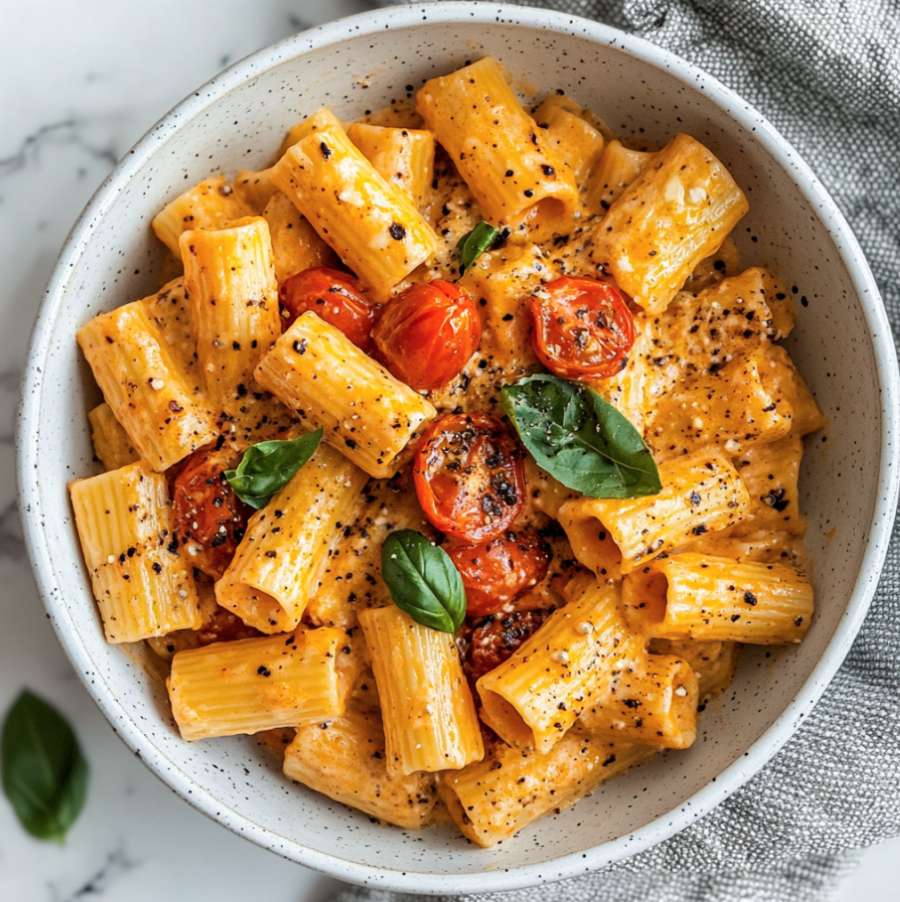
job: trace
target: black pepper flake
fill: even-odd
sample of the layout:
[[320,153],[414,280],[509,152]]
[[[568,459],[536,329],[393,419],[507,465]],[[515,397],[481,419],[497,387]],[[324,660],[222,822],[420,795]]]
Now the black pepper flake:
[[162,571],[162,565],[158,562],[152,562],[152,568],[155,574],[160,574]]
[[392,238],[396,240],[402,240],[406,234],[406,229],[400,224],[394,221],[389,228],[389,232]]
[[257,674],[258,674],[264,677],[271,677],[271,672],[267,666],[263,664],[257,668]]
[[549,177],[555,175],[555,170],[553,166],[546,164],[542,164],[542,170],[545,175]]
[[744,596],[744,600],[748,605],[755,606],[757,603],[757,598],[753,593],[749,591],[745,591]]
[[525,197],[529,198],[533,197],[534,193],[532,189],[524,189],[523,193]]
[[297,353],[301,355],[305,354],[308,346],[307,340],[305,339],[295,340],[293,343],[293,350]]

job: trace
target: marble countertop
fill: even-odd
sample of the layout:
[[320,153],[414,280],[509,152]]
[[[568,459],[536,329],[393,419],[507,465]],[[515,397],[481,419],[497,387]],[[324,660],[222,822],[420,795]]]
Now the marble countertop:
[[[70,902],[99,899],[109,902],[152,902],[208,899],[233,902],[264,897],[270,902],[330,899],[338,884],[254,846],[200,815],[156,779],[116,738],[72,671],[45,617],[32,580],[16,513],[13,435],[18,382],[26,357],[28,337],[44,285],[70,225],[109,170],[146,129],[187,93],[234,60],[302,28],[368,8],[366,0],[259,0],[251,5],[243,0],[155,0],[151,5],[106,0],[43,0],[6,7],[4,52],[0,60],[0,273],[0,557],[0,712],[25,684],[52,700],[75,724],[93,773],[86,807],[63,847],[33,841],[20,828],[5,800],[0,800],[0,899],[22,902]],[[900,840],[867,852],[860,869],[841,889],[839,899],[887,899],[896,889]]]

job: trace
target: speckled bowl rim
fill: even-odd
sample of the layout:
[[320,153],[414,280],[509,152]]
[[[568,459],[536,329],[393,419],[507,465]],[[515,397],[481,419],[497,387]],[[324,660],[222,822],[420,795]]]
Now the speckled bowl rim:
[[[686,61],[642,39],[590,20],[553,11],[488,3],[439,2],[423,6],[396,7],[354,15],[289,37],[238,62],[190,95],[150,129],[104,181],[73,227],[50,279],[33,332],[20,405],[17,434],[19,495],[25,538],[38,587],[60,641],[85,686],[119,736],[159,778],[199,810],[235,832],[283,856],[337,878],[384,889],[424,893],[455,893],[509,890],[574,876],[628,857],[665,840],[704,815],[752,777],[779,750],[813,708],[847,654],[871,603],[887,550],[897,501],[900,466],[900,381],[890,327],[874,279],[852,231],[821,183],[783,137],[760,115],[731,90]],[[802,687],[767,731],[736,761],[678,807],[629,834],[576,853],[519,868],[460,875],[403,871],[353,862],[303,846],[228,808],[198,786],[150,740],[141,727],[117,701],[111,687],[83,676],[95,667],[74,626],[54,582],[49,543],[41,524],[40,493],[29,477],[35,470],[43,375],[54,323],[66,285],[91,243],[94,225],[104,217],[122,186],[180,127],[236,87],[268,69],[308,52],[354,36],[382,34],[387,28],[414,28],[424,21],[451,24],[500,22],[583,38],[620,50],[648,65],[663,70],[706,95],[759,141],[796,185],[831,236],[858,295],[870,334],[882,404],[882,433],[877,500],[862,563],[844,615],[822,657]]]

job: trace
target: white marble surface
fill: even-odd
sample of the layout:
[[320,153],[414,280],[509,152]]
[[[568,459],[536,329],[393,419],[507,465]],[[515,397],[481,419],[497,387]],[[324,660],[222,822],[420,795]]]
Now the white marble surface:
[[[42,289],[69,226],[112,165],[149,126],[185,94],[233,60],[305,26],[367,8],[365,0],[156,0],[151,4],[105,0],[35,0],[29,4],[0,0],[4,36],[0,68],[0,333],[0,587],[0,711],[25,684],[54,701],[76,725],[93,773],[87,807],[62,848],[33,841],[20,829],[8,805],[0,799],[0,900],[61,902],[102,899],[106,902],[148,902],[216,899],[225,902],[263,898],[270,902],[329,899],[337,884],[253,846],[203,817],[158,782],[112,733],[69,666],[45,618],[30,575],[15,510],[13,434],[15,400],[30,329]],[[899,840],[866,852],[861,869],[841,887],[841,901],[896,899],[900,866]]]

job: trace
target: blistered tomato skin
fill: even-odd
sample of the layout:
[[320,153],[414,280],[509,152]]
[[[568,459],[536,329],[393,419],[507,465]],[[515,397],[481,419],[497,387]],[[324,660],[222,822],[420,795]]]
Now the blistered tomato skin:
[[463,663],[464,671],[472,684],[482,675],[496,668],[514,653],[541,625],[552,611],[544,609],[533,609],[496,614],[465,628],[465,651]]
[[521,453],[514,439],[502,422],[490,416],[479,414],[447,414],[436,419],[425,432],[417,449],[413,465],[413,479],[418,500],[427,519],[447,536],[467,544],[486,542],[501,535],[512,525],[524,502],[525,482]]
[[441,280],[414,284],[382,308],[373,335],[379,357],[392,374],[411,387],[420,391],[437,389],[447,384],[460,373],[480,343],[482,327],[479,311],[474,301],[455,284]]
[[499,612],[511,604],[518,595],[537,584],[547,572],[550,558],[548,547],[534,530],[510,532],[484,543],[473,545],[452,542],[444,547],[460,574],[465,587],[467,602],[467,617],[480,617]]
[[282,312],[282,329],[286,330],[297,317],[310,310],[314,312],[322,319],[342,331],[347,338],[363,350],[371,350],[371,332],[375,323],[377,308],[364,294],[357,279],[348,273],[328,267],[315,267],[294,274],[283,282],[278,293]]
[[223,475],[224,471],[235,465],[239,456],[234,451],[209,447],[193,452],[180,467],[173,481],[172,496],[175,532],[182,551],[189,563],[215,579],[221,577],[230,562],[245,531],[251,510],[239,500]]
[[624,294],[610,281],[578,277],[561,277],[545,285],[542,290],[529,299],[534,350],[540,361],[551,373],[566,378],[592,377],[605,378],[615,375],[623,368],[635,339],[634,320]]

